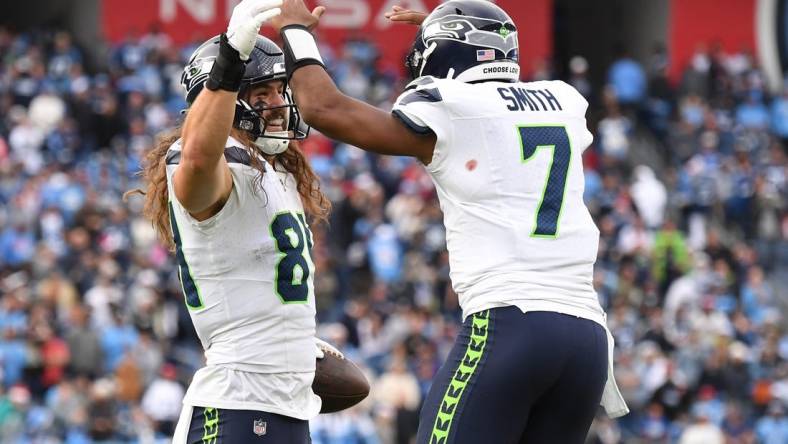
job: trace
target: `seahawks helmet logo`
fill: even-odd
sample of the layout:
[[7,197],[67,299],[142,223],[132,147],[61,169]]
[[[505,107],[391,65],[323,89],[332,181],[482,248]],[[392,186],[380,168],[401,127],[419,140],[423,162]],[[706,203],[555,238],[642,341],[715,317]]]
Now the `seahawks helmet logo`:
[[444,38],[455,39],[463,41],[466,39],[466,34],[474,29],[474,26],[466,20],[459,19],[461,20],[441,21],[435,22],[427,25],[424,30],[423,37],[425,41],[437,38]]
[[213,58],[201,58],[195,60],[190,64],[184,68],[181,79],[181,83],[188,92],[190,90],[195,86],[199,85],[207,79],[211,70],[215,59]]
[[474,46],[485,48],[493,48],[510,57],[516,58],[517,40],[517,30],[509,23],[502,23],[498,21],[479,17],[453,15],[439,18],[424,25],[422,38],[425,43],[435,40],[456,40]]

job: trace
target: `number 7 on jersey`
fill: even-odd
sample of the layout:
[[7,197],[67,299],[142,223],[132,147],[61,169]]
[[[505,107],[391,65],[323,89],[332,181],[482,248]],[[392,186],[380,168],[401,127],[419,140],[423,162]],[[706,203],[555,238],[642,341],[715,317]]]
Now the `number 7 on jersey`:
[[557,234],[559,221],[564,198],[571,155],[571,145],[566,128],[562,125],[536,125],[534,126],[518,126],[520,136],[522,156],[521,161],[525,164],[537,155],[539,149],[550,149],[552,158],[549,171],[535,219],[535,226],[531,236],[536,237],[555,238]]

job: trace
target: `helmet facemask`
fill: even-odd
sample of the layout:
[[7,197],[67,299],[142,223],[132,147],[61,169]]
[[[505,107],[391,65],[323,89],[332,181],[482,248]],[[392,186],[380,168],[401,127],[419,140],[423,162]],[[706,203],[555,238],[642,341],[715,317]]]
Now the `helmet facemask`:
[[282,97],[284,103],[279,105],[270,105],[260,99],[250,105],[249,100],[250,93],[255,85],[249,85],[239,97],[236,103],[236,126],[250,135],[254,144],[267,155],[274,155],[284,152],[292,140],[303,140],[308,136],[309,127],[303,124],[297,107],[293,100],[289,89],[286,85]]

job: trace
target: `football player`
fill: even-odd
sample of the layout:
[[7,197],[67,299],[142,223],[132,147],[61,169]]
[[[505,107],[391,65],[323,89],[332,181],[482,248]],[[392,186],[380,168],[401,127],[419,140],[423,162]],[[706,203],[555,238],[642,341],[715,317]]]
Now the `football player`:
[[[444,214],[452,282],[463,310],[464,325],[447,360],[436,376],[421,412],[417,443],[582,443],[600,402],[613,417],[628,412],[611,374],[612,339],[591,280],[600,235],[582,199],[584,184],[581,155],[593,140],[585,121],[587,102],[576,90],[562,81],[519,82],[517,28],[507,13],[491,2],[479,0],[452,0],[440,5],[422,22],[406,64],[413,78],[389,114],[339,93],[325,69],[311,30],[319,20],[319,13],[309,13],[301,0],[283,0],[282,14],[271,21],[283,38],[287,73],[304,120],[330,137],[381,154],[413,156],[422,162],[433,178]],[[401,9],[392,14],[405,23],[414,19]]]
[[186,304],[205,351],[206,366],[196,372],[186,394],[173,442],[229,444],[259,442],[302,444],[310,442],[308,421],[320,412],[321,402],[311,388],[316,367],[314,277],[315,268],[309,252],[313,242],[308,219],[326,220],[330,205],[296,141],[303,138],[298,111],[289,96],[282,50],[270,40],[257,34],[262,23],[279,13],[280,0],[245,0],[235,7],[226,33],[205,42],[195,51],[181,75],[188,105],[184,123],[149,153],[144,175],[148,183],[145,212],[160,233],[174,248]]

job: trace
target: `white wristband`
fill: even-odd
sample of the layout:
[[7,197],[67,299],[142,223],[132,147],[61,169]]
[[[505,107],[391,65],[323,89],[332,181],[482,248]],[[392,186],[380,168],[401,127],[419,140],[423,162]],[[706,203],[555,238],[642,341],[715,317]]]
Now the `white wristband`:
[[321,65],[325,65],[319,51],[314,36],[307,30],[303,28],[287,28],[282,31],[282,35],[287,45],[290,49],[293,57],[293,62],[297,64],[302,61],[308,59],[312,59],[318,61]]

